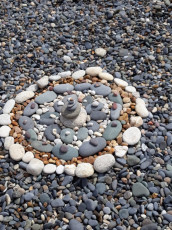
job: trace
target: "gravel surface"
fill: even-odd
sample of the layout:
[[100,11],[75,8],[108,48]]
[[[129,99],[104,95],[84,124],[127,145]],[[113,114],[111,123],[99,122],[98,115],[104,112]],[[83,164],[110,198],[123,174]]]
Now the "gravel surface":
[[[172,188],[171,184],[172,172],[172,86],[171,67],[172,55],[171,40],[172,26],[172,5],[169,0],[153,1],[119,1],[106,1],[98,0],[87,1],[39,0],[27,1],[1,0],[0,5],[0,114],[3,114],[3,108],[6,102],[10,100],[10,107],[15,96],[30,87],[37,91],[36,81],[45,76],[56,75],[64,71],[72,71],[85,70],[91,66],[100,66],[115,78],[123,79],[136,88],[147,106],[150,115],[143,119],[143,124],[140,128],[142,135],[139,143],[135,147],[129,146],[126,158],[115,157],[116,161],[112,168],[107,172],[94,173],[90,178],[80,178],[64,173],[65,167],[61,166],[51,175],[44,174],[33,176],[25,171],[26,164],[22,162],[18,163],[10,158],[8,151],[8,143],[4,143],[10,131],[6,125],[0,128],[0,230],[16,229],[21,230],[26,229],[39,230],[43,229],[98,230],[108,229],[119,230],[172,230]],[[45,87],[45,82],[39,81],[40,87]],[[4,122],[8,123],[7,117]]]

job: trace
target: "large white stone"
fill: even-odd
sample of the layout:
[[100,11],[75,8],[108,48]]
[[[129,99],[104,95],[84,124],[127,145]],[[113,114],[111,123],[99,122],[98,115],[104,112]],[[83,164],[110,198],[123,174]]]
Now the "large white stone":
[[11,158],[16,161],[18,161],[22,159],[25,153],[24,147],[22,145],[18,144],[12,144],[9,149],[9,153]]
[[137,98],[136,100],[136,104],[135,109],[138,115],[144,118],[148,116],[149,114],[149,112],[146,107],[144,100],[140,99],[142,98]]
[[51,174],[55,172],[56,170],[56,165],[54,164],[48,164],[44,166],[43,172],[47,174]]
[[9,149],[12,144],[14,144],[14,138],[10,136],[5,138],[4,147],[6,150],[10,150]]
[[126,154],[128,150],[128,147],[126,146],[115,146],[115,155],[118,157],[124,157]]
[[73,164],[69,165],[65,165],[64,171],[67,175],[74,176],[75,176],[76,166]]
[[0,129],[0,137],[8,137],[11,130],[12,129],[8,126],[2,126]]
[[86,70],[86,74],[87,74],[93,77],[96,76],[98,76],[100,72],[101,73],[102,72],[102,68],[100,67],[88,67]]
[[27,169],[27,172],[35,176],[36,176],[40,175],[44,167],[44,165],[42,161],[38,159],[35,158],[31,160],[27,166],[26,171]]
[[34,95],[34,92],[30,91],[24,91],[18,94],[17,95],[15,99],[16,103],[22,103],[31,98],[34,97],[35,93]]
[[77,165],[76,170],[75,172],[77,177],[82,178],[90,177],[91,176],[94,174],[94,170],[93,166],[89,163],[81,163]]
[[127,86],[126,85],[125,90],[130,93],[135,93],[136,92],[136,88],[132,86]]
[[105,72],[101,72],[100,74],[99,72],[99,76],[100,78],[108,81],[108,80],[111,81],[113,80],[113,75],[110,74]]
[[48,76],[45,76],[41,78],[36,82],[39,88],[43,88],[47,86],[48,84]]
[[10,115],[8,114],[1,114],[0,117],[0,125],[7,125],[11,124],[11,122]]
[[123,80],[118,78],[114,78],[114,82],[119,86],[124,87],[128,86],[128,83],[127,82]]
[[123,141],[127,143],[129,145],[134,145],[138,143],[141,137],[141,133],[139,129],[136,127],[131,127],[127,129],[123,134]]
[[82,78],[85,74],[85,71],[83,70],[79,70],[75,72],[72,74],[72,76],[74,79],[78,79]]
[[34,85],[30,85],[27,89],[26,87],[26,91],[31,91],[36,92],[38,89],[38,85],[36,84],[32,84]]
[[130,120],[130,124],[131,126],[140,127],[143,123],[143,119],[139,116],[131,116]]
[[104,57],[106,54],[106,50],[102,48],[99,48],[95,49],[96,56],[97,55],[101,57]]
[[31,152],[29,151],[25,153],[22,159],[23,162],[28,163],[34,158],[34,154]]
[[63,78],[71,76],[71,71],[64,71],[66,72],[62,72],[57,75],[61,76]]
[[64,171],[64,166],[63,165],[59,165],[58,167],[57,165],[56,172],[58,175],[59,175],[63,173]]
[[60,75],[51,75],[49,78],[50,81],[57,81],[62,78],[61,77]]
[[11,99],[7,101],[4,106],[3,110],[3,114],[7,114],[11,112],[14,107],[15,103],[15,100],[13,99]]
[[94,168],[97,172],[102,173],[107,172],[115,163],[115,159],[113,155],[109,154],[104,154],[106,155],[98,156],[94,162]]

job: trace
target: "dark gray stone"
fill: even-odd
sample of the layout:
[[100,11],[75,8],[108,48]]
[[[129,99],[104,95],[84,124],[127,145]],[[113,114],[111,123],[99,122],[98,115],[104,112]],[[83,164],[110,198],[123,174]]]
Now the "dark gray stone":
[[33,101],[29,103],[25,108],[23,112],[23,115],[26,116],[30,116],[34,114],[37,110],[38,108],[38,104]]
[[78,157],[78,150],[73,147],[69,146],[67,146],[67,152],[62,151],[61,146],[63,145],[60,144],[56,145],[55,145],[52,150],[52,152],[54,155],[55,156],[59,158],[60,159],[67,160],[65,161],[72,160],[72,158],[77,157]]
[[34,123],[32,119],[26,116],[21,116],[19,119],[19,124],[21,128],[27,131],[29,129],[33,129],[34,127]]

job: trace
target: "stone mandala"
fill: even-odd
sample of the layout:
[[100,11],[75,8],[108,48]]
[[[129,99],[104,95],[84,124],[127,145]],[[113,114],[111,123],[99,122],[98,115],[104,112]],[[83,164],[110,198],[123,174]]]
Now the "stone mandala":
[[133,86],[129,86],[127,82],[113,77],[110,73],[105,72],[99,67],[88,67],[86,71],[82,70],[72,73],[69,71],[50,76],[45,76],[32,85],[25,91],[19,93],[14,100],[8,101],[4,107],[2,116],[6,122],[4,124],[8,130],[5,139],[4,145],[13,160],[18,161],[20,166],[25,168],[27,172],[36,176],[43,172],[49,174],[56,171],[58,175],[64,171],[70,175],[75,175],[79,177],[87,177],[92,175],[95,169],[98,172],[104,172],[110,169],[115,163],[115,157],[121,158],[125,158],[129,145],[136,145],[142,136],[139,128],[143,123],[143,118],[148,116],[148,111],[143,100],[140,98],[139,94]]

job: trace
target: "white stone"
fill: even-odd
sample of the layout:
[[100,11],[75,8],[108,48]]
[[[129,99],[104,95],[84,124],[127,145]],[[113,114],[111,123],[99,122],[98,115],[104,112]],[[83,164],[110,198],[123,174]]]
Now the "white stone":
[[115,146],[115,155],[118,157],[124,157],[126,154],[128,150],[128,147],[126,146]]
[[55,139],[54,142],[57,146],[57,144],[62,144],[62,143],[61,139]]
[[95,49],[96,56],[97,55],[101,57],[104,57],[106,54],[106,50],[102,48],[99,48]]
[[40,175],[44,167],[44,165],[42,161],[38,159],[35,158],[31,160],[27,166],[26,171],[31,174],[35,176],[36,176]]
[[140,93],[136,91],[137,92],[133,92],[132,95],[137,98],[140,98]]
[[11,99],[7,101],[4,106],[3,110],[3,114],[7,114],[11,112],[14,107],[15,103],[15,100],[13,99]]
[[16,161],[18,161],[22,159],[25,153],[24,147],[22,145],[18,144],[12,144],[9,149],[9,153],[11,158]]
[[10,115],[8,114],[1,114],[0,117],[0,125],[7,125],[11,124],[11,122]]
[[64,170],[64,171],[67,175],[74,176],[75,176],[76,166],[73,164],[69,165],[65,165]]
[[86,70],[86,74],[87,74],[93,77],[96,76],[98,76],[100,72],[101,73],[102,72],[102,68],[100,67],[88,67]]
[[60,101],[59,101],[56,103],[60,106],[63,106],[64,104],[64,102]]
[[0,137],[8,137],[11,130],[12,129],[8,126],[2,126],[0,129]]
[[72,76],[75,80],[76,79],[82,78],[85,74],[85,71],[83,70],[79,70],[75,72],[72,74]]
[[47,174],[51,174],[55,172],[56,170],[56,165],[54,164],[48,164],[44,166],[43,172]]
[[14,138],[10,136],[5,138],[4,147],[6,150],[10,150],[9,149],[12,144],[14,144]]
[[57,75],[61,76],[63,78],[70,76],[71,76],[71,71],[64,71],[66,72],[62,72]]
[[47,86],[48,84],[48,76],[45,76],[41,78],[36,82],[39,88],[43,88]]
[[61,76],[59,75],[51,75],[49,78],[50,81],[57,81],[61,79]]
[[130,93],[135,93],[136,92],[136,88],[132,86],[127,86],[126,85],[125,90]]
[[128,86],[128,83],[127,82],[123,80],[118,78],[114,78],[114,82],[119,86],[124,87]]
[[148,116],[149,114],[149,112],[146,107],[144,100],[140,99],[142,98],[137,98],[136,100],[136,104],[135,109],[137,114],[142,117],[144,118]]
[[94,173],[94,169],[92,165],[93,164],[87,163],[81,163],[77,165],[76,170],[75,172],[77,177],[82,178],[84,178],[92,176]]
[[30,85],[27,89],[26,87],[26,91],[31,91],[36,92],[38,89],[38,85],[36,84],[32,84],[34,85]]
[[72,62],[71,58],[69,56],[65,55],[64,54],[63,59],[64,61],[68,63]]
[[28,163],[34,158],[34,154],[31,152],[29,151],[25,153],[22,159],[23,162]]
[[29,99],[34,97],[35,93],[34,95],[34,92],[30,91],[24,91],[18,94],[17,95],[15,99],[16,103],[22,103]]
[[131,126],[140,127],[143,123],[143,119],[139,116],[131,116],[130,120],[130,124]]
[[36,114],[41,115],[43,113],[42,109],[38,109],[36,112]]
[[58,167],[57,165],[56,172],[58,175],[59,175],[63,173],[64,171],[64,166],[63,165],[59,165]]
[[94,168],[97,172],[102,173],[107,172],[115,163],[115,159],[113,155],[109,154],[104,154],[106,155],[98,156],[94,162]]
[[113,75],[110,74],[105,72],[101,72],[100,74],[99,72],[99,76],[100,78],[108,81],[108,80],[111,81],[113,80]]
[[139,129],[136,127],[131,127],[127,129],[123,134],[123,141],[130,145],[134,145],[138,143],[141,137],[141,133]]

